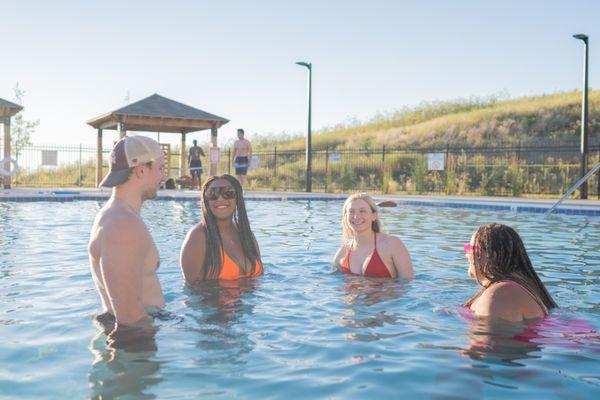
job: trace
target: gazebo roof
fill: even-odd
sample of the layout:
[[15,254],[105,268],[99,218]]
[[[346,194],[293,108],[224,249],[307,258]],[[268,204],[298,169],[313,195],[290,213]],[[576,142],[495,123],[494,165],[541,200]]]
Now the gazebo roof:
[[21,111],[23,108],[22,106],[0,98],[0,117],[11,117]]
[[218,128],[230,121],[229,120],[155,94],[146,98],[88,121],[86,123],[97,129],[109,129],[116,130],[119,123],[124,123],[127,131],[171,132],[182,133],[192,132],[211,128],[213,125]]

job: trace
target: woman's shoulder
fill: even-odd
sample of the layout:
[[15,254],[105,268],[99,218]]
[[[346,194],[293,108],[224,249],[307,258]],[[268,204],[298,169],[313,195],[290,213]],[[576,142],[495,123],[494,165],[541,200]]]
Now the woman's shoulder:
[[206,230],[204,224],[200,222],[189,229],[187,236],[190,238],[203,239],[206,235]]
[[386,246],[395,247],[397,246],[404,247],[404,243],[403,242],[399,237],[386,233],[381,232],[377,234],[377,243]]
[[528,291],[520,285],[510,281],[502,281],[493,284],[484,291],[478,300],[478,308],[483,307],[493,316],[498,316],[504,319],[513,320],[521,320],[525,316],[536,312],[540,307]]
[[346,243],[342,243],[339,247],[337,251],[336,252],[336,256],[341,254],[345,254],[350,248],[350,245]]

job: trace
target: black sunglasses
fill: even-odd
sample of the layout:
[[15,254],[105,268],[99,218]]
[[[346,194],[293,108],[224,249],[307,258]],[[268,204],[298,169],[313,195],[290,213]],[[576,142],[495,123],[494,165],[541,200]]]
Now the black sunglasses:
[[235,189],[230,186],[221,186],[223,187],[208,188],[205,193],[205,196],[208,201],[213,201],[217,200],[220,196],[226,200],[234,199],[236,197],[236,193]]

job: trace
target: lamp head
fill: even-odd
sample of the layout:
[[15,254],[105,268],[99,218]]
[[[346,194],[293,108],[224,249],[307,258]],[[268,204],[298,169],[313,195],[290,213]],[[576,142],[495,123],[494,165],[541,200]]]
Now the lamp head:
[[311,63],[301,62],[296,62],[297,65],[304,66],[308,68],[309,70],[311,67]]
[[587,43],[588,37],[587,35],[583,34],[576,34],[572,36],[575,38],[584,41],[586,43]]

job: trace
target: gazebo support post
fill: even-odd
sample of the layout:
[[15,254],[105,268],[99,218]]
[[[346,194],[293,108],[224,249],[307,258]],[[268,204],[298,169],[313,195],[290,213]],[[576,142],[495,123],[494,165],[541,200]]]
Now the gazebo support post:
[[181,135],[180,151],[179,170],[180,177],[184,176],[186,173],[186,167],[185,169],[186,161],[186,133],[182,132]]
[[[10,116],[6,116],[3,121],[4,129],[4,151],[3,158],[8,161],[3,165],[3,169],[7,171],[11,171],[11,164],[9,160],[11,152],[10,121]],[[4,189],[10,189],[11,187],[12,177],[8,176],[4,176],[3,179],[4,185]]]
[[[217,135],[217,128],[215,123],[212,123],[211,130],[211,146],[212,148],[216,148],[218,152]],[[209,153],[210,163],[210,175],[213,176],[217,175],[218,158],[218,156],[216,160],[213,160]]]
[[98,187],[103,177],[103,137],[102,139],[103,134],[102,129],[97,129],[97,151],[96,174],[96,187]]
[[127,133],[125,124],[121,122],[121,123],[118,124],[119,138],[121,139],[125,137]]

